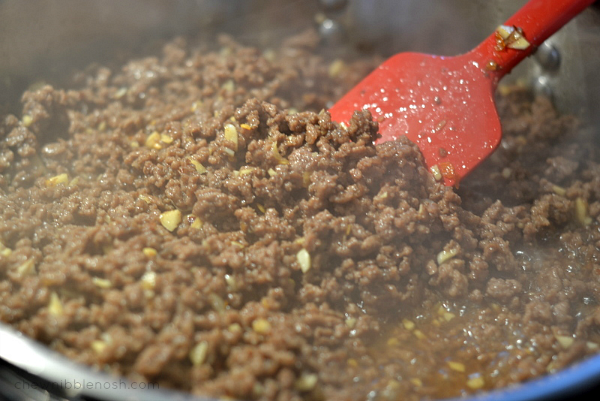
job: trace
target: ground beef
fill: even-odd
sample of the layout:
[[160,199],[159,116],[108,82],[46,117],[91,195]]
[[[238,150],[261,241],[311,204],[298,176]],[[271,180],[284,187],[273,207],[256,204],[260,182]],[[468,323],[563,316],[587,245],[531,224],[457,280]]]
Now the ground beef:
[[310,33],[263,52],[222,38],[219,50],[193,47],[180,38],[166,45],[161,56],[133,60],[117,72],[96,65],[74,76],[70,90],[47,86],[24,93],[22,117],[5,116],[0,128],[0,320],[73,359],[110,373],[198,394],[260,400],[407,400],[453,396],[505,386],[551,372],[597,351],[600,340],[600,251],[600,167],[597,150],[571,117],[558,116],[549,101],[518,88],[506,89],[498,99],[505,133],[501,148],[456,189],[443,186],[430,176],[416,147],[405,138],[376,145],[377,125],[367,112],[356,112],[347,127],[333,122],[324,110],[372,67],[373,62],[328,61],[315,54],[316,37]]

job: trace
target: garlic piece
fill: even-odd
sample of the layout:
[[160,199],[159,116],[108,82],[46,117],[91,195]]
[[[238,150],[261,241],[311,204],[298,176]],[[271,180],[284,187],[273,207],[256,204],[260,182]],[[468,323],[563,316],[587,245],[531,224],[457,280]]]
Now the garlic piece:
[[307,273],[310,270],[311,266],[311,258],[309,252],[305,249],[301,249],[297,254],[297,260],[301,270],[303,273]]
[[99,354],[101,353],[106,349],[107,345],[104,341],[96,340],[95,340],[91,342],[91,347],[95,352]]
[[93,277],[92,280],[93,284],[100,288],[104,288],[104,289],[113,287],[112,286],[112,284],[110,280],[102,278],[97,277]]
[[289,160],[288,160],[281,155],[279,151],[277,142],[273,141],[271,146],[271,150],[274,157],[278,162],[280,164],[286,165],[289,164]]
[[586,226],[591,224],[592,220],[588,212],[588,206],[587,202],[580,197],[575,200],[574,208],[575,206],[575,217],[577,222],[581,225]]
[[270,325],[269,321],[263,318],[259,318],[255,320],[254,320],[252,324],[252,327],[254,331],[260,334],[264,334],[268,333],[271,329],[271,325]]
[[153,132],[153,133],[148,136],[145,142],[145,147],[158,150],[162,149],[162,145],[160,143],[161,139],[161,135],[156,131]]
[[187,160],[195,167],[196,171],[200,174],[205,174],[207,171],[205,167],[199,162],[195,160],[190,157],[189,156]]
[[161,142],[166,143],[164,144],[169,144],[173,142],[175,140],[172,137],[166,134],[161,134],[160,138]]
[[50,301],[48,306],[48,310],[51,315],[55,316],[59,316],[63,314],[63,306],[61,301],[59,297],[56,293],[57,292],[52,292],[50,296]]
[[153,248],[149,247],[145,247],[142,251],[144,255],[150,258],[152,258],[156,256],[157,254],[157,250]]
[[441,181],[443,177],[442,176],[441,172],[438,165],[435,165],[430,168],[430,171],[436,181]]
[[343,60],[339,59],[337,59],[334,61],[329,65],[328,72],[329,77],[334,78],[338,77],[344,70],[346,66]]
[[437,256],[437,261],[438,265],[440,265],[447,261],[451,259],[458,254],[458,248],[454,248],[448,251],[444,250],[442,250]]
[[485,384],[485,383],[484,379],[480,376],[469,379],[466,383],[468,387],[474,390],[483,388]]
[[46,187],[53,187],[60,184],[68,184],[69,180],[68,175],[65,173],[49,178],[45,182]]
[[407,319],[403,319],[402,322],[403,326],[408,330],[413,330],[415,327],[415,323]]
[[162,225],[168,230],[172,232],[178,227],[182,220],[182,216],[179,210],[176,209],[174,210],[167,211],[161,214],[159,218]]
[[193,365],[196,366],[202,365],[205,361],[208,353],[208,344],[206,341],[202,341],[195,346],[190,352],[189,357]]
[[36,271],[35,266],[35,262],[33,259],[29,259],[22,264],[17,268],[17,274],[21,277],[22,277],[35,274]]
[[190,223],[190,227],[196,229],[200,229],[203,225],[203,223],[201,219],[197,216],[193,214],[189,214],[187,217],[188,222]]
[[24,115],[23,114],[22,121],[23,126],[28,127],[33,123],[33,117],[30,115],[26,115],[28,114]]
[[315,374],[308,374],[304,373],[294,382],[294,388],[298,391],[302,392],[306,392],[310,391],[314,389],[318,381],[318,376]]
[[502,38],[505,42],[506,47],[511,48],[517,50],[524,50],[528,48],[530,44],[525,38],[522,31],[520,29],[513,26],[500,25],[496,30],[496,31]]
[[224,127],[224,138],[228,141],[234,144],[234,150],[237,151],[238,149],[238,133],[236,127],[232,124],[226,124]]
[[447,363],[450,368],[451,369],[458,372],[465,372],[466,368],[464,364],[459,362],[449,361]]
[[570,336],[556,335],[555,336],[556,339],[563,349],[567,349],[571,347],[574,342],[574,338]]
[[144,290],[151,290],[155,288],[156,284],[156,273],[152,271],[147,271],[141,278],[141,285]]

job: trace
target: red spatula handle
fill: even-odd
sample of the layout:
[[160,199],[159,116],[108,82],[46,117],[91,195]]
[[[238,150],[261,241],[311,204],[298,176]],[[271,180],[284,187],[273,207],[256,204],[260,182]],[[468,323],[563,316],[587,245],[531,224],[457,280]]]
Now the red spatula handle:
[[523,50],[519,50],[510,48],[500,49],[502,46],[498,44],[498,38],[495,32],[483,41],[477,48],[472,51],[473,59],[489,69],[495,85],[506,74],[510,72],[517,64],[529,55],[548,38],[587,7],[596,1],[594,0],[531,0],[511,17],[504,25],[521,29],[530,46]]

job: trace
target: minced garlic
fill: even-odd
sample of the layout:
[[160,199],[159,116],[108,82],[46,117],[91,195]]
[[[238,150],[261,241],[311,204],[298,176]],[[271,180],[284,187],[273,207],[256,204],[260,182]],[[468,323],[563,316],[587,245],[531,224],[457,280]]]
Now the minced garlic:
[[175,209],[175,210],[166,211],[160,215],[160,221],[163,226],[168,230],[172,232],[178,227],[182,220],[182,216],[179,210]]

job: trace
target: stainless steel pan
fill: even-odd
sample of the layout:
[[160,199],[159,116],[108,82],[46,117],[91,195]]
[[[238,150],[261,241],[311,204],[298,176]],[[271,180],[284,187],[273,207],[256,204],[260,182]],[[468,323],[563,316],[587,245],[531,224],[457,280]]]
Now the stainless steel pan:
[[[80,0],[26,1],[0,0],[0,113],[18,110],[20,93],[29,85],[40,80],[59,82],[68,72],[94,61],[104,62],[126,54],[141,54],[146,43],[180,34],[209,35],[213,32],[230,32],[245,42],[265,46],[284,35],[299,31],[317,23],[325,41],[329,46],[376,50],[386,55],[409,50],[451,55],[470,49],[522,4],[523,0],[497,0],[493,2],[481,0],[310,0],[281,1],[255,0],[233,1],[206,0],[186,1],[137,0],[84,2]],[[535,57],[521,65],[511,77],[550,95],[561,110],[579,115],[586,124],[596,131],[600,126],[600,7],[594,5],[539,49]],[[62,396],[73,398],[89,396],[101,399],[130,400],[199,399],[186,394],[153,389],[124,389],[119,385],[122,381],[74,363],[23,336],[0,322],[0,358],[40,379],[52,383],[72,383],[71,388],[61,385]],[[488,396],[492,399],[533,399],[572,390],[576,387],[600,382],[600,355],[554,376]],[[50,399],[51,392],[30,389],[26,399]],[[3,371],[0,381],[9,382],[23,378]]]

